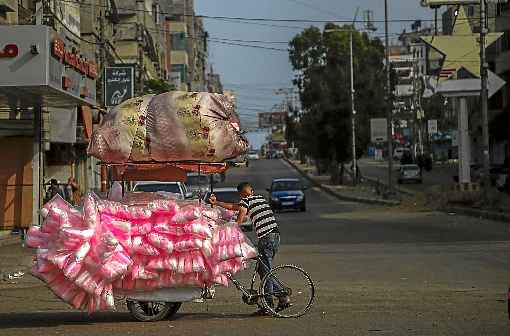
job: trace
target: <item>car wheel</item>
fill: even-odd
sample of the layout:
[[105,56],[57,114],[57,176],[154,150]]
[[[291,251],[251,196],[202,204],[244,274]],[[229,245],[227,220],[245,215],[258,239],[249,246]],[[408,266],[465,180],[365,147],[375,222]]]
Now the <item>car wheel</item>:
[[398,184],[402,184],[402,180],[400,178],[398,181]]
[[300,209],[300,212],[306,212],[306,206],[307,205],[303,204]]

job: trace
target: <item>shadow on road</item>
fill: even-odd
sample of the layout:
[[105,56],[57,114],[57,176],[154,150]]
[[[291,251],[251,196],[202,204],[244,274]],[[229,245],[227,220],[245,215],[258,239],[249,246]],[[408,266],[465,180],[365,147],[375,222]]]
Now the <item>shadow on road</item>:
[[[5,313],[0,313],[0,329],[47,328],[51,328],[61,326],[84,325],[92,325],[116,323],[128,323],[139,324],[148,322],[140,322],[136,320],[127,312],[99,312],[89,316],[86,312],[69,312],[55,311],[53,312],[27,312]],[[232,320],[233,319],[257,319],[252,314],[228,313],[187,313],[176,315],[169,320],[173,321],[181,320],[204,321],[218,319]],[[168,319],[160,322],[168,323]]]

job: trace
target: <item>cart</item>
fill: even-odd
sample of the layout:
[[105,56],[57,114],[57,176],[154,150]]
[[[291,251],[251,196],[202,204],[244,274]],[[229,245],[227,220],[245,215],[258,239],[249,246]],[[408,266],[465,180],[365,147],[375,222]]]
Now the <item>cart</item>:
[[[257,268],[261,265],[265,266],[260,258],[256,257],[251,260],[254,264],[250,285],[245,285],[231,275],[227,274],[228,279],[240,293],[243,302],[248,305],[254,305],[265,310],[274,317],[287,318],[295,318],[306,314],[311,308],[315,299],[315,286],[310,276],[300,267],[293,265],[282,265],[274,268],[257,284]],[[114,295],[119,298],[125,299],[128,309],[134,318],[143,322],[153,322],[169,318],[176,314],[184,302],[202,302],[215,297],[215,287],[205,287],[169,288],[165,288],[148,292],[115,290]],[[112,176],[123,182],[135,180],[160,180],[164,182],[170,178],[174,181],[179,176],[186,176],[177,170],[193,171],[203,174],[223,173],[228,169],[228,165],[223,163],[183,162],[159,163],[140,163],[127,165],[111,165],[114,170]],[[286,296],[292,299],[293,305],[284,311],[279,311],[267,300],[268,296],[272,298]],[[211,177],[210,190],[213,193],[214,185]],[[165,171],[165,175],[157,175],[161,171]],[[202,196],[197,201],[201,202]]]

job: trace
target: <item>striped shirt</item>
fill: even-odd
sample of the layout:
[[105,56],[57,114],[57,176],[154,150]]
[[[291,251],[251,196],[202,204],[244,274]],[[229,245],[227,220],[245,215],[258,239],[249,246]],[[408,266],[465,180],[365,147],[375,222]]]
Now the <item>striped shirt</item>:
[[270,206],[264,197],[260,195],[253,195],[248,197],[241,199],[239,205],[247,210],[247,214],[255,228],[256,234],[259,239],[272,232],[278,232],[278,226],[272,210]]

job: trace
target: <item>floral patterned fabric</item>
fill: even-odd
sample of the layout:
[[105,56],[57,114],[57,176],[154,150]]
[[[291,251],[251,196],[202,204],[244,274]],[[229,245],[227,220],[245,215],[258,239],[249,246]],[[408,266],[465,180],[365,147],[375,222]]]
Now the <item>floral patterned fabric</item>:
[[239,119],[235,112],[232,100],[222,94],[191,92],[179,92],[175,91],[157,95],[149,95],[130,99],[113,109],[106,115],[98,129],[94,131],[88,150],[89,154],[96,157],[105,163],[196,161],[203,162],[221,162],[245,153],[248,148],[248,142],[239,131]]

